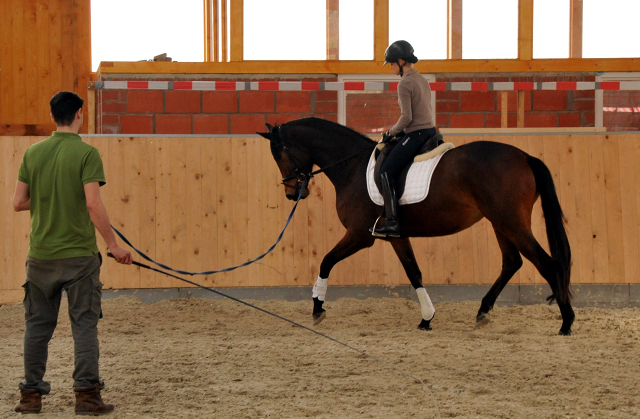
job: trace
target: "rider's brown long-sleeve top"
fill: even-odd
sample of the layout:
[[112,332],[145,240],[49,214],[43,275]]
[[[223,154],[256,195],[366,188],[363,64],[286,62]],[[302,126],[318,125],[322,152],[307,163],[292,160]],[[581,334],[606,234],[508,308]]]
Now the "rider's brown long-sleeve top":
[[407,133],[422,129],[432,128],[435,126],[433,113],[431,105],[431,90],[428,81],[413,68],[405,70],[404,75],[398,85],[398,100],[401,111],[401,116],[395,125],[390,129],[389,133],[393,136],[397,135],[404,130]]

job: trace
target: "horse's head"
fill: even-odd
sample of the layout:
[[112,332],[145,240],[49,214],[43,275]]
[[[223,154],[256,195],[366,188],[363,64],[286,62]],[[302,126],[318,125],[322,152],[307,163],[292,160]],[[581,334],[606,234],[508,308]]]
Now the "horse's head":
[[265,133],[256,133],[270,141],[270,147],[273,156],[283,177],[282,181],[285,186],[286,197],[291,200],[297,200],[303,186],[302,199],[306,198],[309,194],[308,183],[308,175],[311,173],[313,166],[311,159],[308,155],[298,148],[291,148],[286,144],[282,135],[280,126],[273,126],[266,124],[268,131]]

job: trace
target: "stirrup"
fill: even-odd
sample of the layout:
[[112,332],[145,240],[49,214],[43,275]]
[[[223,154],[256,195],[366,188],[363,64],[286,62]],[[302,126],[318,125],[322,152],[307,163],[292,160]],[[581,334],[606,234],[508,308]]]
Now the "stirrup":
[[378,223],[381,218],[384,218],[381,216],[379,216],[376,220],[373,227],[369,229],[369,230],[374,237],[382,237],[383,239],[387,235],[376,233],[376,230],[375,232]]
[[382,238],[397,238],[401,237],[399,233],[397,234],[382,234],[375,231],[378,223],[380,219],[385,217],[379,216],[374,224],[373,228],[369,229],[370,233],[371,232],[372,236]]

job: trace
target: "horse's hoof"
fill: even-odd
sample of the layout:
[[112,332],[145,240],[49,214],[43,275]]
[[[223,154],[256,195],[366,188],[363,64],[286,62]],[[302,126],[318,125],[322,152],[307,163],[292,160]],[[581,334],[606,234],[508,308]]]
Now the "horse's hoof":
[[571,329],[569,329],[565,331],[561,329],[558,334],[558,335],[563,336],[570,336],[572,333]]
[[313,325],[316,325],[320,323],[321,321],[325,319],[326,315],[326,311],[324,309],[323,311],[319,313],[315,313],[311,316],[313,316]]
[[420,330],[431,331],[432,329],[430,325],[430,321],[428,321],[423,319],[419,325],[418,328]]
[[476,327],[482,327],[486,325],[490,322],[490,319],[488,313],[481,313],[480,315],[479,313],[476,319]]

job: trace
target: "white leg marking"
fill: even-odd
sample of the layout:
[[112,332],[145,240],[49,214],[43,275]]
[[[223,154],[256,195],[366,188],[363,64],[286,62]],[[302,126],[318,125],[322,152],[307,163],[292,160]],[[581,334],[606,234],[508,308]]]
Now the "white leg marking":
[[320,301],[325,301],[326,292],[327,290],[328,278],[321,278],[319,275],[313,287],[312,293],[312,297],[315,298],[317,297]]
[[435,310],[429,296],[428,295],[426,290],[424,287],[416,288],[416,292],[421,306],[422,318],[427,321],[432,320],[435,314]]

